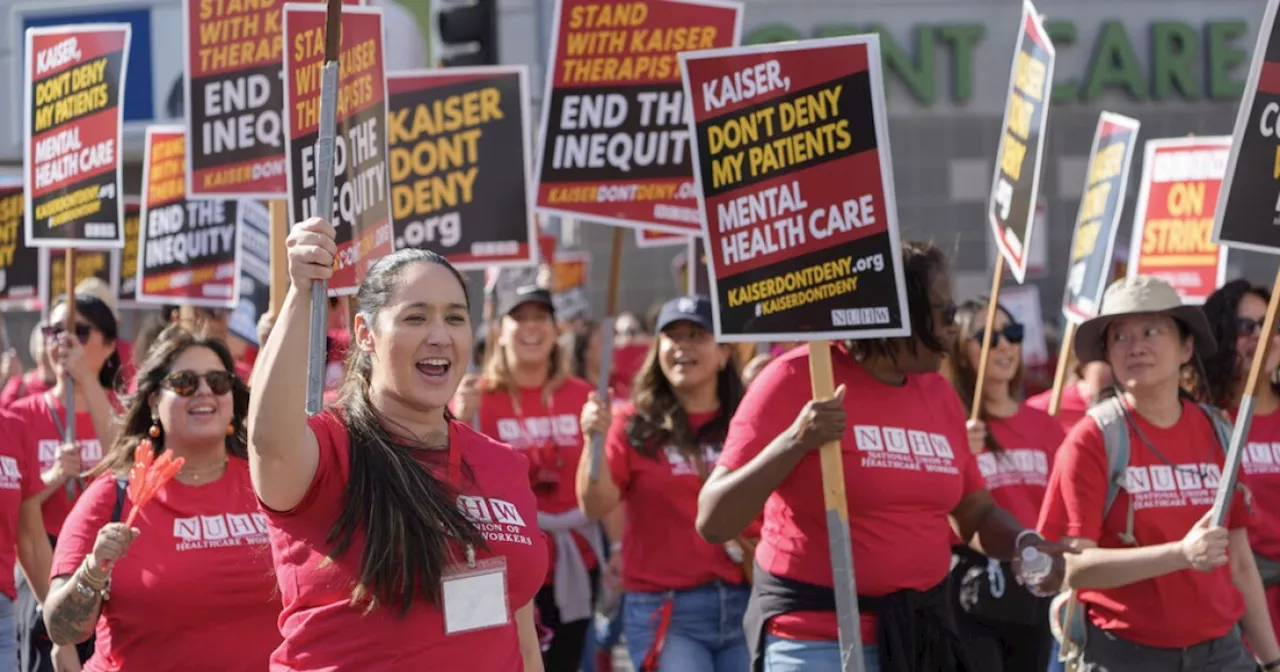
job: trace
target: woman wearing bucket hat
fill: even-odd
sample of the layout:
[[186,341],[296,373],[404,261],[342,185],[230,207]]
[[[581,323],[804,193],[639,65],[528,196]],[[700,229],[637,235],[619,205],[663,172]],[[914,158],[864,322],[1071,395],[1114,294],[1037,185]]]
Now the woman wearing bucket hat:
[[1074,592],[1056,602],[1055,617],[1065,656],[1083,670],[1252,672],[1257,666],[1241,638],[1241,627],[1264,670],[1280,670],[1280,655],[1246,532],[1252,514],[1241,493],[1234,493],[1226,530],[1211,523],[1210,511],[1222,470],[1229,428],[1216,408],[1197,405],[1180,387],[1183,371],[1215,353],[1217,345],[1203,313],[1196,307],[1184,306],[1170,284],[1149,276],[1116,281],[1105,293],[1100,315],[1078,327],[1074,348],[1080,362],[1107,361],[1113,372],[1118,394],[1088,411],[1092,422],[1078,422],[1060,448],[1049,490],[1040,522],[1041,531],[1050,537],[1063,535],[1082,552],[1068,557],[1066,584]]

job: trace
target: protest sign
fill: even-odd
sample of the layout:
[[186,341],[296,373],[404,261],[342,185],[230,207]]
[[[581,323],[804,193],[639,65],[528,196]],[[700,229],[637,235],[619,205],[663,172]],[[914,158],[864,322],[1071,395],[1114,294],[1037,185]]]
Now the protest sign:
[[29,311],[39,309],[39,271],[37,250],[26,246],[22,233],[24,198],[22,183],[0,185],[0,309],[7,311]]
[[270,220],[268,207],[259,201],[242,200],[237,203],[240,211],[240,245],[238,302],[229,320],[229,330],[247,342],[258,346],[257,324],[260,317],[270,310],[270,285],[271,281],[269,231]]
[[1048,363],[1050,359],[1042,312],[1039,288],[1034,283],[1002,288],[999,304],[1008,311],[1016,322],[1024,326],[1025,331],[1021,347],[1023,361],[1027,367],[1037,367]]
[[1011,74],[1002,134],[996,157],[992,191],[988,208],[988,219],[998,247],[1018,283],[1025,280],[1034,226],[1041,164],[1043,154],[1055,59],[1055,50],[1035,8],[1029,0],[1024,0],[1020,28]]
[[124,244],[121,142],[123,118],[121,103],[131,31],[128,23],[27,28],[23,66],[25,97],[24,111],[25,239],[28,246],[86,249],[118,249]]
[[[119,288],[118,280],[119,276],[120,250],[82,250],[76,249],[74,257],[74,277],[76,285],[92,277],[98,278],[109,285],[113,296],[118,296]],[[40,248],[38,256],[40,279],[39,283],[40,309],[47,312],[51,306],[50,300],[57,301],[66,294],[65,251],[57,248]]]
[[145,153],[136,299],[141,303],[178,304],[211,307],[231,307],[235,305],[238,280],[237,260],[239,251],[237,201],[217,199],[187,199],[185,191],[185,132],[181,126],[152,126],[147,128]]
[[718,339],[729,341],[776,341],[895,337],[910,334],[896,213],[878,37],[872,35],[680,54],[685,90],[692,107],[693,151],[709,256],[710,286]]
[[1277,21],[1277,2],[1272,0],[1267,3],[1249,75],[1239,107],[1228,163],[1222,185],[1223,195],[1218,201],[1212,240],[1219,245],[1274,254],[1280,253],[1280,165],[1280,31]]
[[689,143],[688,111],[677,65],[678,52],[737,46],[741,29],[742,5],[711,0],[634,0],[607,4],[595,0],[561,0],[557,1],[538,148],[537,205],[540,212],[590,220],[618,226],[653,228],[684,234],[700,228]]
[[[284,107],[284,86],[282,78],[282,2],[238,2],[234,0],[183,0],[183,24],[186,34],[184,92],[185,125],[190,134],[186,171],[187,193],[192,197],[243,198],[284,198],[287,187],[282,111]],[[360,4],[347,0],[344,4]]]
[[1184,303],[1200,304],[1225,281],[1226,250],[1213,243],[1214,216],[1232,142],[1231,136],[1159,139],[1147,141],[1139,195],[1136,203],[1128,269],[1129,278],[1139,275],[1157,276],[1169,282],[1178,292]]
[[[333,213],[321,213],[337,230],[338,254],[328,287],[330,295],[354,295],[370,263],[392,251],[393,237],[389,199],[386,90],[383,55],[383,18],[380,8],[345,7],[342,13],[339,87],[334,151],[335,175]],[[290,221],[301,221],[317,214],[316,192],[321,70],[324,62],[325,6],[286,4],[283,13],[286,50],[285,97]]]
[[[684,235],[646,229],[636,229],[636,244],[639,249],[673,246],[682,246],[687,245],[689,235]],[[696,235],[696,231],[689,232]]]
[[436,251],[461,270],[479,270],[489,266],[528,265],[534,263],[537,227],[531,204],[529,182],[530,174],[527,66],[499,66],[388,74],[388,127],[392,206],[396,249],[411,247]]
[[140,200],[135,197],[127,197],[125,204],[125,244],[121,252],[118,304],[121,308],[133,309],[138,307],[137,298],[138,252],[140,233],[139,226],[141,214]]
[[1072,238],[1066,286],[1062,305],[1065,318],[1078,323],[1096,316],[1105,290],[1111,279],[1113,252],[1125,199],[1127,180],[1140,126],[1137,120],[1108,112],[1102,112],[1097,125],[1087,168],[1083,195]]
[[[698,295],[709,296],[710,294],[706,251],[702,236],[689,236],[686,240],[686,249],[682,251],[673,258],[672,265],[673,278],[678,291],[691,295]],[[691,262],[693,275],[689,275]]]

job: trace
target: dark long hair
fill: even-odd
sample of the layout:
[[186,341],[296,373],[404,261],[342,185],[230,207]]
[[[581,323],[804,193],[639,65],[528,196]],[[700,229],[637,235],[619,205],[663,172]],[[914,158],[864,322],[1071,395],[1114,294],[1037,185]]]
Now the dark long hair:
[[244,382],[236,378],[234,360],[226,345],[221,340],[198,337],[175,325],[164,330],[157,338],[143,360],[136,375],[137,389],[127,401],[120,434],[102,462],[89,472],[90,477],[109,471],[119,475],[127,471],[134,461],[134,450],[143,439],[150,439],[157,455],[165,450],[165,432],[161,431],[160,436],[151,439],[148,433],[153,423],[150,400],[161,388],[161,383],[172,371],[172,364],[190,348],[206,348],[217,356],[225,370],[233,375],[232,400],[234,433],[226,438],[226,449],[229,454],[247,459],[245,424],[248,408],[249,392]]
[[[74,310],[102,334],[104,340],[118,346],[118,325],[112,309],[103,301],[94,295],[85,293],[76,293],[74,297]],[[114,349],[98,371],[99,384],[106,390],[116,390],[122,364],[118,349]],[[65,297],[56,303],[54,308],[65,303]]]
[[[966,410],[973,407],[977,383],[977,373],[969,359],[966,348],[975,319],[986,315],[987,301],[968,301],[957,308],[956,319],[960,334],[949,351],[946,364],[944,368]],[[1019,359],[1016,372],[1009,384],[1011,396],[1016,396],[1021,387],[1025,371],[1023,362]],[[1003,452],[1003,447],[994,436],[993,432],[987,431],[985,446],[992,452]],[[1005,315],[1010,323],[1016,322],[1014,316],[1002,305],[996,303],[996,309]],[[980,417],[984,422],[990,419],[983,404],[980,408]]]
[[[1243,382],[1239,367],[1242,357],[1235,345],[1239,334],[1237,316],[1240,302],[1247,295],[1252,295],[1269,304],[1270,293],[1267,288],[1254,285],[1245,279],[1238,279],[1227,283],[1210,295],[1202,307],[1218,345],[1216,353],[1203,361],[1205,375],[1204,380],[1208,402],[1223,408],[1230,408],[1239,404],[1238,389]],[[1280,389],[1271,373],[1267,371],[1268,381],[1279,393]],[[1266,336],[1259,333],[1260,340]]]
[[650,346],[631,394],[635,413],[629,420],[625,431],[628,440],[640,454],[655,459],[667,445],[674,445],[679,452],[687,457],[698,455],[702,443],[723,443],[730,422],[744,394],[744,389],[734,356],[727,358],[726,366],[717,373],[716,388],[719,409],[715,417],[694,433],[687,414],[676,395],[673,387],[662,370],[659,360],[660,334]]
[[[382,604],[397,604],[403,616],[419,594],[438,604],[440,580],[449,558],[446,537],[481,548],[485,547],[482,536],[457,508],[455,487],[435,476],[418,458],[427,445],[391,433],[370,402],[370,383],[373,366],[371,355],[353,344],[348,353],[346,375],[338,404],[344,414],[350,443],[350,472],[343,509],[327,539],[333,546],[328,557],[335,560],[348,551],[358,530],[364,535],[359,578],[351,593],[351,604],[365,603],[367,612]],[[412,264],[436,264],[449,270],[466,293],[464,277],[441,256],[429,251],[408,248],[386,256],[373,263],[356,296],[359,314],[373,327],[379,313],[395,295],[404,269]],[[466,362],[455,362],[453,366],[465,366]],[[446,408],[445,418],[453,420]]]
[[932,300],[930,296],[931,286],[935,278],[948,272],[948,261],[944,252],[931,243],[907,241],[902,244],[902,253],[908,309],[912,336],[904,339],[884,339],[849,341],[846,345],[849,351],[861,357],[884,357],[896,361],[895,341],[905,341],[908,348],[914,355],[921,345],[930,351],[941,354],[946,352],[946,347],[935,335]]

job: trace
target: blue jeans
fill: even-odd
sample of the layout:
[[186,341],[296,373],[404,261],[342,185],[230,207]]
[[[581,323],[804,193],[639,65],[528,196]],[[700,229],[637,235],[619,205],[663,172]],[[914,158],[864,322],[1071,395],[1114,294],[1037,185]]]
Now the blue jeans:
[[1051,647],[1051,653],[1048,665],[1047,672],[1064,672],[1065,668],[1063,663],[1059,661],[1060,648],[1060,644],[1055,637]]
[[17,624],[14,601],[5,595],[0,594],[0,672],[16,672],[19,667],[19,653],[16,628]]
[[[819,641],[788,639],[765,633],[764,672],[841,672],[841,662],[838,641],[831,640]],[[880,672],[880,668],[877,647],[873,644],[863,646],[864,672]]]
[[742,624],[750,592],[748,587],[714,582],[689,590],[648,593],[629,592],[625,595],[623,627],[629,654],[635,669],[639,669],[654,642],[658,625],[658,610],[667,598],[673,599],[672,614],[659,664],[662,672],[741,672],[750,668],[750,662]]

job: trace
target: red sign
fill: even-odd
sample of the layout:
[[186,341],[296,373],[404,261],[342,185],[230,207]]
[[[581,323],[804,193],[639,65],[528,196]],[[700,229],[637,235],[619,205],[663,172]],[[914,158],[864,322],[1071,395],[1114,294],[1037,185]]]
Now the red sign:
[[588,219],[618,226],[661,229],[679,234],[700,229],[689,143],[689,129],[677,58],[679,52],[735,46],[739,41],[742,5],[702,0],[635,0],[607,4],[594,0],[558,0],[538,154],[536,206],[543,213]]
[[[340,69],[334,159],[335,182],[333,212],[320,214],[337,229],[338,256],[329,286],[331,295],[355,294],[370,264],[393,250],[393,234],[389,195],[386,82],[383,55],[383,17],[380,8],[345,7],[341,19]],[[285,4],[284,23],[286,49],[285,86],[286,133],[289,162],[290,221],[301,221],[317,214],[316,197],[320,98],[325,36],[325,6]]]
[[25,236],[28,246],[88,249],[119,249],[124,243],[121,146],[122,116],[121,100],[131,33],[128,23],[29,28],[26,33],[24,67],[26,99],[24,109]]
[[1141,186],[1135,210],[1128,271],[1128,276],[1144,275],[1157,276],[1169,282],[1178,292],[1184,303],[1201,304],[1225,281],[1226,249],[1213,243],[1214,216],[1228,160],[1232,138],[1228,136],[1149,140],[1146,144]]
[[200,199],[188,200],[185,191],[185,132],[181,126],[151,127],[147,128],[143,182],[142,208],[138,244],[136,299],[139,303],[180,304],[213,307],[234,307],[237,301],[239,241],[239,207],[236,201]]
[[646,229],[638,229],[636,232],[636,243],[638,248],[650,248],[672,246],[681,246],[686,245],[690,236]]
[[[187,192],[194,197],[223,197],[282,198],[287,191],[286,158],[283,129],[284,87],[282,76],[282,2],[238,2],[234,0],[183,0],[185,62],[188,75],[184,80],[186,126],[191,132],[187,163]],[[361,4],[353,0],[344,0],[344,4]]]

